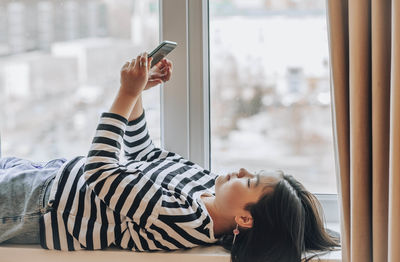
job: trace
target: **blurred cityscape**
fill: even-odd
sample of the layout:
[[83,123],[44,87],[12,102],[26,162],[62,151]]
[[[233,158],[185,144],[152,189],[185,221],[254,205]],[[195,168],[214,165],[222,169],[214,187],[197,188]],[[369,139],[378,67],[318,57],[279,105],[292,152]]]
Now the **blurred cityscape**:
[[281,170],[296,177],[312,192],[325,193],[337,193],[336,184],[330,102],[329,57],[325,5],[325,1],[313,0],[275,0],[264,1],[258,0],[242,1],[238,0],[228,1],[210,1],[210,19],[211,125],[211,166],[213,171],[219,173],[238,170],[241,166],[253,172],[259,170]]
[[[150,51],[159,44],[158,0],[133,1],[129,0],[79,0],[60,1],[27,0],[9,1],[0,0],[0,123],[3,155],[13,155],[39,161],[43,161],[58,157],[70,158],[79,155],[86,155],[101,112],[108,110],[119,87],[119,72],[124,63],[144,51]],[[148,115],[151,133],[156,143],[160,144],[159,93],[155,88],[144,93],[144,102]]]
[[[299,178],[311,192],[336,193],[330,107],[328,45],[324,0],[210,0],[211,131],[212,135],[211,146],[212,170],[218,174],[244,167],[252,171],[263,169],[281,169]],[[107,110],[119,85],[119,70],[123,63],[142,51],[150,51],[158,44],[159,27],[158,0],[47,0],[0,0],[0,126],[3,156],[17,156],[39,161],[62,157],[68,158],[87,153],[100,113]],[[150,132],[156,145],[160,145],[160,121],[159,88],[145,92],[144,100]]]

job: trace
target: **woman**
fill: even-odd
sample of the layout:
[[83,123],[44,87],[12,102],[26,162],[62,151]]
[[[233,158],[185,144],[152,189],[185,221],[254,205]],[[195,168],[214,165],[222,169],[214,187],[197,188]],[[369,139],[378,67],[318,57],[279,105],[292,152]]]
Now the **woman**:
[[[79,156],[69,161],[57,159],[45,164],[36,164],[22,159],[4,158],[0,160],[0,215],[2,222],[0,229],[0,242],[13,243],[40,243],[43,248],[60,250],[103,249],[113,245],[125,249],[138,251],[171,250],[218,243],[231,250],[232,261],[300,261],[303,251],[329,250],[338,245],[337,240],[329,236],[324,229],[318,209],[318,200],[292,177],[279,172],[261,172],[254,174],[242,168],[237,172],[221,176],[212,173],[176,154],[154,146],[148,134],[141,98],[142,91],[170,79],[172,72],[172,63],[165,58],[150,70],[151,59],[144,53],[121,68],[121,86],[109,111],[102,114],[87,157]],[[123,144],[126,163],[121,163],[119,157]]]

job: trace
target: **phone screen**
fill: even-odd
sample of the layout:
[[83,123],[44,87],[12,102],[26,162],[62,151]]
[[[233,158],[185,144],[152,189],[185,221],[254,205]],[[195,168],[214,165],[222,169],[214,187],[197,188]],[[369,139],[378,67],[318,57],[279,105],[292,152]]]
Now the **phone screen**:
[[150,53],[148,57],[153,57],[152,64],[151,62],[151,67],[152,67],[160,61],[168,54],[177,46],[177,43],[169,41],[164,41],[156,48]]

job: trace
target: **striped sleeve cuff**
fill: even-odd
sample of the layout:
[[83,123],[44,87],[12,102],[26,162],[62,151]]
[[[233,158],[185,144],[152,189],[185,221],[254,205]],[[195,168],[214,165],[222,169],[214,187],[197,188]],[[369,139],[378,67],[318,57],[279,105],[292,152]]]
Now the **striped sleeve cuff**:
[[144,111],[136,120],[129,121],[125,131],[124,140],[125,152],[125,156],[131,159],[141,160],[145,156],[152,150],[155,148],[149,134],[147,127],[145,115],[145,111]]
[[125,124],[129,123],[128,122],[128,120],[124,117],[120,115],[113,113],[107,112],[103,112],[101,116],[101,118],[109,118],[121,121],[122,122]]
[[92,141],[92,144],[88,156],[97,156],[101,153],[104,154],[108,152],[115,156],[114,158],[118,160],[117,156],[122,147],[123,139],[124,132],[126,127],[127,119],[117,114],[105,112],[101,114],[98,126],[97,126],[95,135]]
[[130,121],[126,124],[129,126],[135,125],[139,123],[145,119],[145,110],[143,110],[143,113],[136,119]]

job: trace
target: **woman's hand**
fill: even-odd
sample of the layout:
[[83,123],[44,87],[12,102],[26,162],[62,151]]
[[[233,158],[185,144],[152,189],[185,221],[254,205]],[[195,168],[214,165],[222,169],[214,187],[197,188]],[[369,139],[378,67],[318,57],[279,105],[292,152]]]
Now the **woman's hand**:
[[172,74],[173,66],[172,62],[169,60],[164,58],[159,62],[152,68],[151,68],[149,72],[148,81],[144,89],[145,90],[149,89],[157,85],[170,80]]
[[147,53],[143,53],[138,56],[130,62],[125,63],[121,70],[121,81],[120,79],[121,84],[120,91],[122,94],[127,95],[134,97],[138,97],[146,86],[148,82],[150,66],[151,64],[152,58],[148,58]]

